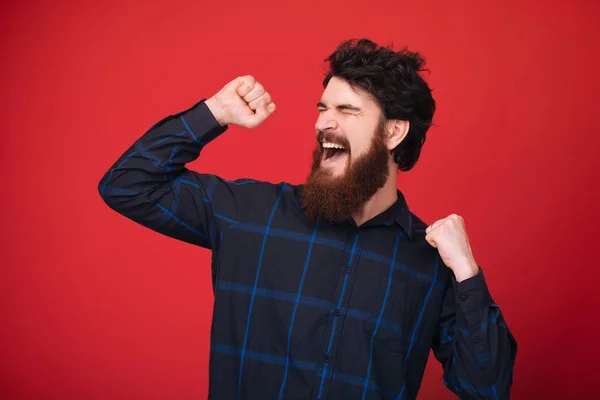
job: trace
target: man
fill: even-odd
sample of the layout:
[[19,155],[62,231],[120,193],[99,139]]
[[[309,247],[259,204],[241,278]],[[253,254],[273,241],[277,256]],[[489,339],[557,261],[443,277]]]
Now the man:
[[462,217],[453,214],[428,226],[410,212],[404,197],[396,187],[398,170],[408,171],[416,164],[436,107],[429,88],[419,74],[425,62],[418,53],[381,47],[366,39],[345,41],[327,58],[330,68],[318,106],[319,114],[316,124],[316,142],[311,173],[304,185],[276,184],[246,179],[227,181],[215,175],[195,173],[184,166],[198,157],[202,148],[232,125],[256,129],[276,110],[270,94],[251,76],[237,77],[212,97],[179,114],[165,118],[143,135],[102,178],[98,189],[109,206],[130,219],[166,235],[213,250],[212,273],[215,297],[211,342],[209,398],[220,399],[415,399],[431,348],[443,366],[445,384],[462,399],[508,399],[517,346],[498,307],[491,298],[481,269],[473,257]]

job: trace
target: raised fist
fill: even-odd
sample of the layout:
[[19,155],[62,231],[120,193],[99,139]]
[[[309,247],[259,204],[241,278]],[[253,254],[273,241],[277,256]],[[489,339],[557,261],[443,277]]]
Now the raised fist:
[[263,123],[276,109],[269,93],[265,91],[264,87],[251,75],[238,77],[227,84],[217,93],[205,102],[208,107],[220,125],[236,125],[252,129],[257,127]]

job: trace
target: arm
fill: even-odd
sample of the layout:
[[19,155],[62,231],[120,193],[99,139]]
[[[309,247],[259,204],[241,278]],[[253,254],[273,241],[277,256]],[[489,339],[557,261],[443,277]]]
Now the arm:
[[214,247],[218,227],[240,218],[251,201],[257,186],[247,179],[229,182],[214,175],[197,173],[186,168],[186,164],[198,158],[203,147],[226,130],[229,123],[250,128],[258,126],[275,110],[269,95],[252,76],[238,77],[229,83],[218,93],[206,101],[201,101],[189,110],[165,118],[152,127],[125,152],[102,178],[99,184],[100,195],[109,207],[130,219],[156,231],[177,239],[208,248]]
[[203,100],[189,110],[167,117],[151,128],[126,151],[103,177],[99,184],[99,192],[106,204],[115,211],[140,224],[168,236],[204,247],[210,248],[214,230],[215,215],[223,215],[230,219],[237,219],[252,196],[252,185],[237,185],[210,174],[200,174],[185,168],[186,164],[196,159],[205,145],[227,129],[218,123]]
[[506,323],[498,306],[491,297],[482,270],[478,274],[459,283],[452,275],[449,282],[441,313],[438,332],[435,336],[432,348],[436,358],[444,368],[444,384],[462,399],[508,399],[510,395],[517,344]]
[[439,255],[443,262],[452,272],[449,277],[440,317],[439,332],[435,335],[432,346],[435,356],[444,366],[444,383],[462,399],[509,399],[512,374],[517,348],[516,342],[509,330],[497,304],[492,299],[482,272],[473,256],[463,218],[455,214],[451,215],[434,223],[426,229],[426,240],[439,251]]

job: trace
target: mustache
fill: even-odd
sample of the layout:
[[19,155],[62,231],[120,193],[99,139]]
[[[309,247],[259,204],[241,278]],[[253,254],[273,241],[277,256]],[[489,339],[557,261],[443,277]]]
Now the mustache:
[[317,138],[318,143],[322,144],[323,142],[327,142],[337,144],[343,147],[348,150],[350,149],[350,144],[347,138],[342,136],[336,135],[330,132],[318,131]]

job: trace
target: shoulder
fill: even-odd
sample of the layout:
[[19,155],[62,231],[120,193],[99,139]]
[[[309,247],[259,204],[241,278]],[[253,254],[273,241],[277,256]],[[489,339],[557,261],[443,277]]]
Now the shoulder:
[[231,182],[238,185],[251,185],[253,193],[253,203],[263,205],[278,203],[293,203],[298,206],[300,205],[301,193],[301,185],[293,184],[287,181],[273,182],[265,180],[247,179],[241,179]]

